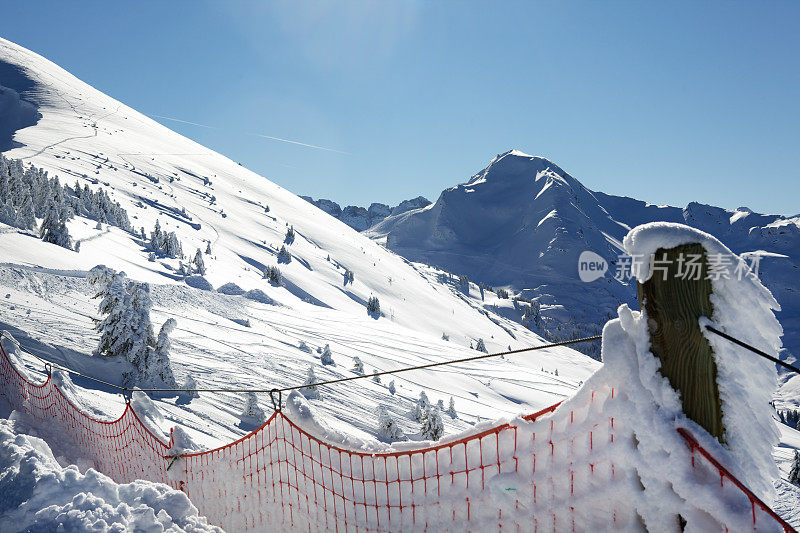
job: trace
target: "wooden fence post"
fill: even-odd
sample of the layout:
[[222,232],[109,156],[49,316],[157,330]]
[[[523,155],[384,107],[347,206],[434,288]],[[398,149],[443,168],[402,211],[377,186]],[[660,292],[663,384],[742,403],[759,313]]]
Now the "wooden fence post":
[[[723,437],[722,413],[717,382],[717,369],[711,346],[700,330],[698,319],[704,316],[710,318],[714,309],[709,298],[712,292],[712,281],[707,279],[708,263],[704,248],[699,244],[688,244],[669,249],[659,249],[652,260],[658,267],[647,281],[638,284],[638,296],[640,308],[646,311],[650,335],[652,352],[661,362],[660,372],[680,395],[684,413],[721,442]],[[687,258],[699,255],[699,273],[688,269]]]

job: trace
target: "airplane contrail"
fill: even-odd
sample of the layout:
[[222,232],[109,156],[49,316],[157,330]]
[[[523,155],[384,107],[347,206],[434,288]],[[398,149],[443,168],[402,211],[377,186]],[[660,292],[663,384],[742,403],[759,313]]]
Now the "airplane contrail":
[[148,116],[164,119],[182,123],[188,124],[211,129],[219,129],[216,127],[207,125],[189,121],[179,119],[160,115],[153,114]]
[[[248,133],[248,135],[255,136],[281,142],[288,143],[315,149],[349,155],[353,155],[349,152],[343,151],[331,148],[305,143],[298,141],[272,136],[256,133]],[[196,126],[211,129],[220,129],[217,127],[190,121],[154,114],[148,116]]]
[[297,141],[275,137],[256,133],[251,133],[251,135],[264,138],[282,142],[294,144],[311,148],[327,151],[339,153],[349,155],[353,155],[349,152],[343,151],[335,149],[309,144],[304,143]]

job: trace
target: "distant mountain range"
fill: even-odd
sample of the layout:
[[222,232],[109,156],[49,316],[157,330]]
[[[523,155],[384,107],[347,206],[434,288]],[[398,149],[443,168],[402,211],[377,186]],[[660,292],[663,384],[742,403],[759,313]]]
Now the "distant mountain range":
[[[800,292],[796,286],[800,271],[800,218],[756,213],[743,206],[733,211],[693,202],[683,208],[652,204],[632,198],[610,195],[590,190],[557,165],[547,159],[512,150],[498,156],[466,182],[443,191],[435,203],[386,216],[366,230],[365,234],[411,261],[428,263],[492,286],[508,288],[540,303],[543,332],[552,338],[596,333],[621,302],[635,305],[635,287],[628,281],[615,280],[621,241],[630,228],[649,221],[681,222],[715,235],[737,254],[759,254],[760,277],[784,308],[778,316],[785,329],[783,357],[793,360],[800,351]],[[589,249],[606,259],[610,267],[606,275],[588,284],[580,281],[577,270],[579,254]]]
[[339,204],[331,200],[325,199],[314,200],[311,196],[300,196],[306,200],[330,215],[340,220],[357,231],[363,231],[375,225],[388,217],[402,214],[408,211],[425,207],[432,203],[422,196],[412,199],[403,201],[398,205],[393,207],[380,203],[372,203],[368,208],[352,205],[346,206],[343,210]]

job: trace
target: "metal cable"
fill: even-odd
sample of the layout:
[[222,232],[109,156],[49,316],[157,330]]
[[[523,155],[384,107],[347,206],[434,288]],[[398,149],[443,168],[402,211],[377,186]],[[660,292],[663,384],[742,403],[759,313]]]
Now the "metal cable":
[[[282,388],[262,389],[238,389],[202,388],[190,389],[168,388],[153,388],[137,389],[145,392],[188,392],[271,393],[279,393],[302,389],[312,385],[316,387],[360,379],[364,379],[416,370],[436,367],[497,357],[585,342],[600,340],[603,336],[597,335],[588,337],[573,339],[534,347],[526,348],[491,354],[487,354],[403,368],[324,381]],[[26,350],[12,337],[3,331],[0,336],[7,338],[23,351],[46,364],[51,365],[55,368],[114,388],[124,393],[132,390],[81,373],[46,360]]]

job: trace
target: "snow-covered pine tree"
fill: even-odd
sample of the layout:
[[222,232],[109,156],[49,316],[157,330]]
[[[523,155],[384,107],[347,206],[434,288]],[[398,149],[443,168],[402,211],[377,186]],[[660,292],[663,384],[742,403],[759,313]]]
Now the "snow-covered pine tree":
[[787,480],[792,484],[796,486],[800,487],[800,452],[797,450],[795,450],[792,465]]
[[[377,383],[381,383],[381,379],[380,376],[376,375],[373,375],[372,380],[373,382]],[[373,374],[376,374],[380,371],[377,369],[373,368]]]
[[27,230],[32,230],[36,228],[36,222],[35,213],[31,196],[26,196],[17,212],[17,217],[18,227]]
[[405,440],[405,436],[395,420],[391,416],[384,405],[379,404],[376,409],[377,419],[377,425],[376,432],[379,438],[384,441],[389,443],[398,441]]
[[169,336],[174,330],[177,325],[175,318],[170,318],[165,321],[160,330],[153,349],[145,362],[142,377],[148,381],[155,388],[176,388],[177,384],[170,364],[169,355],[171,344]]
[[159,220],[157,219],[155,223],[154,229],[151,233],[150,246],[151,250],[159,254],[162,250],[164,241]]
[[478,351],[485,353],[489,353],[482,338],[479,338],[476,345],[475,349]]
[[324,347],[320,358],[321,364],[326,365],[330,365],[335,366],[335,363],[332,358],[332,354],[328,343]]
[[285,236],[284,242],[287,244],[291,245],[293,242],[295,238],[295,233],[292,225],[287,230]]
[[421,390],[419,398],[416,403],[412,411],[411,415],[413,419],[419,422],[422,422],[424,415],[426,411],[430,406],[428,398],[425,392]]
[[393,380],[391,380],[388,386],[388,390],[393,396],[396,392],[395,381]]
[[353,371],[358,374],[363,375],[364,373],[364,367],[363,363],[359,357],[357,356],[353,357],[354,363]]
[[52,202],[48,206],[40,228],[40,236],[42,240],[68,249],[72,248],[70,235],[66,226],[66,219],[62,211]]
[[206,249],[205,254],[210,255],[212,254],[211,243],[212,242],[208,241]]
[[440,412],[436,407],[428,407],[423,414],[421,422],[421,435],[423,439],[436,441],[440,439],[444,432],[444,427]]
[[198,388],[197,382],[191,374],[187,374],[186,379],[180,388],[184,390],[180,395],[185,399],[199,398],[199,393],[194,389]]
[[194,268],[197,273],[203,277],[206,273],[206,269],[203,258],[201,250],[197,248],[193,261]]
[[281,248],[278,253],[278,262],[282,262],[287,263],[291,262],[292,257],[290,252],[286,249],[285,245],[282,245]]
[[258,399],[256,394],[252,392],[248,392],[246,395],[246,403],[243,411],[240,415],[241,423],[248,426],[261,426],[267,419],[265,412],[258,404]]
[[449,405],[447,411],[446,411],[449,416],[454,419],[457,418],[457,412],[456,412],[454,399],[451,395],[449,402]]
[[304,340],[300,340],[298,346],[298,348],[302,351],[307,353],[311,353],[313,351],[312,350],[307,344]]
[[320,399],[321,395],[317,386],[316,387],[317,380],[314,371],[314,367],[312,363],[309,367],[306,380],[304,383],[304,387],[299,390],[302,395],[309,399]]
[[268,280],[272,284],[278,286],[282,284],[282,275],[279,269],[275,266],[267,266],[263,273],[263,277]]
[[443,332],[442,335],[442,340],[447,341],[449,341],[449,335]]
[[368,315],[372,316],[376,318],[380,317],[381,313],[379,300],[376,296],[372,296],[368,299],[367,308]]

